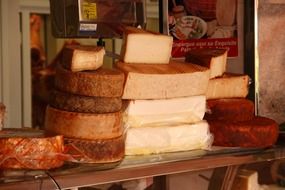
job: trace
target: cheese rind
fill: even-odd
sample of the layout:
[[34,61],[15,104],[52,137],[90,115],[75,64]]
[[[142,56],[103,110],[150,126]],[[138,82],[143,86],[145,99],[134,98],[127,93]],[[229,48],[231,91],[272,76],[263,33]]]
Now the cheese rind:
[[121,110],[122,106],[122,101],[120,97],[95,97],[87,96],[75,95],[63,92],[56,90],[54,90],[51,97],[50,104],[52,106],[56,108],[68,111],[76,112],[93,113],[106,113],[117,112]]
[[193,123],[201,121],[203,119],[206,109],[206,100],[205,96],[194,96],[190,97],[186,97],[168,99],[152,100],[131,100],[128,105],[125,111],[125,122],[128,126],[135,127],[140,127],[150,125],[150,126],[157,125],[166,125],[186,123]]
[[122,113],[118,112],[102,114],[81,113],[75,112],[70,112],[61,110],[48,106],[46,111],[45,124],[45,130],[52,134],[59,134],[65,137],[86,139],[93,140],[114,138],[123,135]]
[[55,83],[55,87],[60,90],[66,92],[74,94],[89,96],[104,97],[121,97],[123,89],[124,81],[124,75],[121,71],[114,69],[99,68],[95,71],[73,72],[63,68],[61,65],[58,65],[56,72]]
[[121,62],[116,62],[116,67],[121,70],[126,74],[126,80],[123,94],[122,99],[157,99],[174,98],[190,96],[202,95],[206,94],[207,89],[209,80],[209,69],[198,65],[177,62],[172,60],[170,63],[165,65],[153,64],[128,64]]
[[0,132],[0,168],[11,169],[46,169],[57,168],[63,165],[66,159],[62,155],[64,151],[64,146],[63,137],[59,135],[55,136],[45,136],[43,132],[38,130],[28,129],[5,129]]
[[206,100],[211,99],[230,98],[244,98],[248,95],[249,87],[249,76],[247,75],[241,75],[237,74],[227,73],[220,77],[209,80],[209,83],[206,94]]
[[123,159],[125,154],[124,155],[125,149],[125,136],[123,135],[118,137],[109,139],[95,140],[88,140],[69,138],[65,138],[65,146],[68,147],[67,150],[67,154],[71,155],[72,156],[74,160],[72,161],[83,163],[106,163],[117,162]]
[[210,78],[214,78],[220,76],[222,76],[226,70],[227,59],[227,55],[228,51],[225,49],[195,49],[190,51],[189,51],[186,56],[185,61],[188,62],[195,64],[197,64],[202,66],[207,67],[210,69]]
[[135,28],[131,27],[126,27],[123,38],[123,44],[121,50],[121,60],[126,63],[138,63],[161,64],[168,64],[171,56],[172,45],[173,41],[173,37],[166,35],[161,34],[152,32],[148,32],[142,29]]
[[255,111],[254,103],[250,100],[242,98],[230,98],[226,99],[221,99],[207,100],[207,111],[206,111],[204,119],[208,121],[209,120],[230,121],[237,121],[235,122],[241,121],[245,121],[253,119],[254,115],[254,109]]
[[189,150],[202,149],[208,149],[212,142],[212,137],[209,132],[209,128],[207,122],[203,121],[195,124],[189,124],[173,126],[157,127],[148,127],[132,128],[128,128],[127,133],[125,148],[126,149],[125,154],[128,155],[135,155],[152,154],[168,152],[185,151]]
[[218,121],[210,120],[208,121],[210,128],[211,133],[214,135],[214,145],[220,146],[231,147],[244,147],[261,148],[268,147],[274,145],[278,138],[279,130],[277,123],[273,120],[263,117],[257,116],[252,119],[253,120],[236,122],[237,121]]
[[95,46],[72,45],[71,45],[67,45],[69,46],[64,47],[62,57],[62,62],[61,62],[64,66],[65,68],[75,72],[86,70],[95,70],[102,66],[103,64],[103,59],[105,54],[105,50],[103,47]]

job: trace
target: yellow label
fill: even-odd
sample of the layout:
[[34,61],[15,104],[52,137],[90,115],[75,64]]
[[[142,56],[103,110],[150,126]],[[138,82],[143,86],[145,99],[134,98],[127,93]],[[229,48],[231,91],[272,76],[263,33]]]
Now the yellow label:
[[97,7],[96,3],[87,2],[83,2],[82,5],[82,18],[85,20],[93,20],[97,19]]

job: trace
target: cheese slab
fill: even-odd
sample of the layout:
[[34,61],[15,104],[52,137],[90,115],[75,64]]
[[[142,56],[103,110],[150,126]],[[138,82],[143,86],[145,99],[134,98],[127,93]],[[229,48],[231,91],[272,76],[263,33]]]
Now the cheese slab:
[[82,71],[87,70],[95,70],[99,68],[103,65],[103,59],[105,54],[105,50],[104,47],[97,46],[77,45],[67,45],[67,46],[63,48],[62,59],[62,63],[66,69],[68,69],[74,72]]
[[67,147],[67,151],[66,153],[72,156],[74,162],[85,163],[108,163],[121,161],[124,157],[125,153],[125,136],[123,135],[118,137],[109,139],[91,140],[87,140],[71,138],[65,138],[65,146]]
[[126,151],[125,152],[126,155],[135,155],[154,154],[168,152],[185,151],[189,150],[202,149],[208,149],[212,143],[212,139],[207,122],[203,121],[195,124],[189,124],[173,126],[157,127],[128,128],[125,146]]
[[240,170],[239,170],[235,178],[234,179],[233,186],[232,190],[260,190],[262,189],[258,183],[258,175],[257,171],[242,169]]
[[124,83],[124,75],[121,71],[114,69],[100,68],[95,71],[73,72],[63,68],[61,65],[58,65],[56,72],[55,83],[55,87],[60,90],[66,92],[74,94],[89,96],[104,97],[118,97],[122,96],[123,87]]
[[96,97],[86,96],[76,95],[59,91],[58,90],[54,90],[51,97],[50,104],[53,107],[64,110],[73,112],[94,113],[106,113],[117,112],[121,110],[122,106],[122,99],[119,97]]
[[214,145],[220,146],[231,147],[242,147],[261,148],[268,147],[274,145],[278,138],[279,130],[277,123],[273,120],[265,117],[255,116],[252,120],[239,122],[233,121],[216,121],[210,120],[208,121],[210,128],[211,133],[214,135]]
[[0,168],[3,169],[46,169],[57,168],[63,165],[66,158],[62,157],[64,150],[64,143],[62,135],[50,136],[45,136],[44,132],[39,130],[30,129],[7,129],[9,128],[0,131]]
[[188,123],[193,123],[201,121],[203,119],[206,109],[206,100],[205,96],[194,96],[190,97],[174,98],[169,99],[147,100],[131,100],[128,105],[125,111],[125,122],[128,126],[135,127],[140,127],[150,125],[150,126],[159,125],[166,125]]
[[59,134],[69,138],[76,138],[93,140],[114,138],[123,135],[122,113],[118,112],[102,114],[81,113],[75,112],[70,112],[61,110],[48,106],[46,110],[45,125],[45,130],[52,134]]
[[228,51],[225,49],[193,49],[186,54],[185,61],[188,62],[195,64],[202,65],[200,66],[208,67],[210,70],[210,78],[214,78],[220,76],[221,76],[225,73],[226,69],[227,59],[227,55]]
[[131,27],[126,27],[124,31],[123,42],[121,49],[121,58],[122,62],[129,63],[141,63],[148,64],[146,63],[155,64],[168,64],[171,56],[172,45],[173,41],[173,37],[159,33],[149,32],[142,29]]
[[153,64],[129,64],[121,62],[116,62],[116,67],[124,72],[126,76],[124,90],[122,98],[125,99],[159,99],[174,98],[190,96],[202,95],[206,94],[208,84],[209,80],[209,69],[201,66],[192,64],[179,62],[175,61],[171,61],[170,63],[165,65]]
[[0,101],[0,132],[2,130],[4,123],[5,112],[5,108],[4,103],[3,105]]
[[229,98],[244,98],[248,95],[249,87],[249,80],[250,80],[248,75],[236,74],[231,73],[227,73],[222,76],[223,77],[218,77],[210,80],[209,83],[206,94],[206,99],[210,99]]
[[204,119],[208,121],[209,120],[230,121],[237,121],[235,122],[241,121],[245,121],[253,119],[255,107],[253,102],[250,100],[243,98],[230,98],[226,99],[221,99],[207,100],[207,111],[206,111]]

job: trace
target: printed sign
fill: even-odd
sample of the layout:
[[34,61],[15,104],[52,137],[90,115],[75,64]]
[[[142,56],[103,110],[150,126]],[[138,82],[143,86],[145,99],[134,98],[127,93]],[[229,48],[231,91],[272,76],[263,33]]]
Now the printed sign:
[[182,57],[186,55],[186,53],[192,49],[203,48],[225,48],[229,50],[228,55],[230,57],[238,57],[237,21],[236,17],[237,11],[237,0],[173,0],[168,0],[168,33],[173,36],[174,40],[172,53],[172,57]]

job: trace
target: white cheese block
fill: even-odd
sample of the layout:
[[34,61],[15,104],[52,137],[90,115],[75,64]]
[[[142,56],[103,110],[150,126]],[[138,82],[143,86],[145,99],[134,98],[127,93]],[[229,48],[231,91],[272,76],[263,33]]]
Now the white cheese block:
[[209,69],[198,65],[188,63],[173,61],[173,60],[168,64],[129,64],[121,62],[117,62],[116,67],[121,70],[125,73],[125,84],[122,99],[159,99],[174,98],[192,96],[201,95],[205,95],[207,88],[209,80]]
[[126,63],[139,63],[162,64],[168,64],[171,56],[172,45],[173,41],[173,37],[171,36],[161,34],[152,32],[144,31],[146,30],[130,27],[126,27],[123,38],[123,42],[121,50],[121,60]]
[[137,155],[152,154],[170,152],[183,151],[199,149],[207,149],[211,146],[212,142],[212,136],[209,131],[209,127],[207,121],[202,121],[195,124],[189,124],[172,126],[158,127],[151,127],[129,128],[127,130],[127,135],[125,145],[125,155]]
[[189,51],[186,56],[185,61],[188,62],[195,64],[197,64],[202,66],[207,67],[210,69],[210,78],[214,78],[220,76],[222,76],[226,70],[227,59],[227,55],[228,51],[225,49],[195,49],[190,51]]
[[225,74],[221,77],[215,78],[210,80],[209,83],[206,95],[206,100],[211,99],[232,98],[244,98],[248,95],[249,81],[249,76],[247,75],[232,74],[226,73],[228,74]]
[[156,125],[166,125],[182,123],[194,123],[202,120],[204,116],[206,109],[206,100],[205,96],[191,96],[193,97],[173,98],[169,99],[149,100],[131,100],[128,105],[125,111],[125,122],[128,126],[133,127],[139,127],[151,125],[151,126]]
[[103,59],[105,54],[105,50],[103,47],[95,46],[91,46],[73,45],[69,45],[63,49],[63,58],[62,63],[64,67],[74,72],[86,70],[95,70],[99,68],[103,65]]

